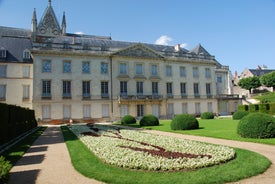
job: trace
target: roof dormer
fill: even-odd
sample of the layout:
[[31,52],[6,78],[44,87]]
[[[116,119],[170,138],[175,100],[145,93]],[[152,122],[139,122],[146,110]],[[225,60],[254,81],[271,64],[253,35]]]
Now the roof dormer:
[[7,50],[3,47],[1,47],[0,50],[0,58],[5,59],[7,56]]

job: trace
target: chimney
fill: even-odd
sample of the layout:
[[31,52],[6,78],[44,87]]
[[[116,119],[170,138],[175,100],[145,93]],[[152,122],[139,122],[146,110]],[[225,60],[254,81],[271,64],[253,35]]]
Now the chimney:
[[174,47],[175,51],[178,52],[181,50],[180,45],[181,44],[176,44]]

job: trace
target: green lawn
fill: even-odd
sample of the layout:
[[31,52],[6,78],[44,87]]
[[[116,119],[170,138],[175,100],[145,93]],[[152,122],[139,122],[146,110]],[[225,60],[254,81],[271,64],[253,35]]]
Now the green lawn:
[[[275,138],[265,139],[260,139],[244,138],[240,137],[237,133],[237,127],[239,120],[233,120],[230,118],[226,118],[222,119],[206,120],[198,119],[199,121],[200,128],[196,130],[187,130],[177,131],[171,130],[170,125],[171,120],[161,120],[160,122],[160,126],[150,126],[144,127],[142,128],[148,129],[178,133],[183,134],[194,135],[210,137],[226,139],[233,140],[251,142],[267,144],[275,145]],[[136,126],[138,125],[133,125]]]
[[61,127],[66,144],[69,151],[72,163],[76,170],[85,176],[108,183],[122,184],[127,183],[137,184],[156,183],[182,183],[189,184],[203,183],[205,184],[234,182],[244,178],[250,177],[264,172],[271,164],[268,159],[256,153],[240,149],[235,149],[237,156],[235,159],[224,164],[196,170],[192,171],[170,172],[148,172],[123,169],[105,164],[94,155],[66,126]]

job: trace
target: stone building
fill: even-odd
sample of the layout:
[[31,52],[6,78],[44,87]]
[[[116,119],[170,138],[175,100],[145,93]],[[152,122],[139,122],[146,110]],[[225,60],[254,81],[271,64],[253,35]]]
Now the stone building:
[[[200,45],[191,50],[182,49],[180,45],[170,46],[112,40],[110,37],[100,36],[72,34],[66,32],[66,18],[64,13],[61,25],[57,20],[50,0],[40,22],[37,22],[36,11],[34,9],[32,20],[32,29],[28,30],[0,27],[1,38],[0,47],[6,49],[10,52],[8,47],[2,41],[7,38],[2,35],[3,30],[16,30],[16,34],[7,36],[22,42],[27,41],[26,48],[17,48],[21,52],[28,51],[32,54],[27,61],[20,57],[17,61],[18,65],[16,70],[25,70],[23,66],[29,66],[29,78],[24,79],[29,81],[29,107],[35,109],[36,117],[43,120],[62,119],[93,119],[116,120],[129,113],[138,118],[146,114],[153,114],[160,118],[170,118],[177,114],[185,113],[194,114],[200,114],[206,111],[223,114],[228,114],[234,112],[240,100],[232,94],[232,81],[229,67],[222,65]],[[10,93],[8,88],[11,82],[7,80],[4,85],[1,78],[0,86],[6,86],[5,95],[0,92],[2,96],[7,96],[2,102],[16,104],[12,96],[19,96],[23,94],[20,90]],[[12,62],[0,60],[1,77],[5,67],[9,70],[13,68]],[[28,85],[25,81],[16,81],[17,85]],[[21,105],[24,101],[18,99],[17,105]],[[20,72],[13,71],[15,76]]]

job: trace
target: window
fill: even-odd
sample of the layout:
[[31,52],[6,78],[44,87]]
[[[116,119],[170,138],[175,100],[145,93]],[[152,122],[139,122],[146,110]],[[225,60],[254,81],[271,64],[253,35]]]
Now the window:
[[82,84],[82,92],[83,98],[90,98],[90,81],[83,81]]
[[2,78],[6,78],[7,76],[7,65],[0,65],[0,77]]
[[220,75],[217,76],[217,81],[218,83],[222,83],[222,76]]
[[186,77],[186,68],[184,67],[180,67],[180,77]]
[[170,66],[166,66],[166,75],[167,77],[171,77],[172,75],[172,67]]
[[51,61],[50,60],[46,60],[42,62],[42,72],[45,73],[50,73],[51,71]]
[[188,114],[188,107],[187,103],[182,103],[182,113],[184,114]]
[[152,82],[152,92],[153,96],[157,96],[158,94],[158,82]]
[[63,73],[71,73],[71,61],[63,61]]
[[193,88],[194,86],[194,95],[195,97],[199,97],[199,84],[198,83],[194,83]]
[[151,75],[153,76],[157,76],[158,75],[157,66],[158,65],[152,65],[151,68]]
[[140,104],[138,104],[137,107],[137,117],[142,117],[144,114],[144,105]]
[[208,102],[207,104],[207,108],[208,112],[213,112],[213,106],[212,102]]
[[66,119],[70,119],[71,117],[71,105],[64,105],[63,108],[63,118]]
[[137,82],[136,85],[137,95],[143,95],[143,82],[139,82],[141,81]]
[[6,58],[6,49],[2,47],[0,49],[0,58]]
[[30,51],[27,49],[23,51],[23,60],[30,60]]
[[195,114],[199,115],[201,113],[200,104],[201,103],[195,103]]
[[127,81],[120,81],[120,95],[123,96],[127,96]]
[[153,104],[152,107],[152,114],[158,118],[159,118],[160,114],[160,106],[156,104]]
[[30,66],[23,66],[22,71],[23,69],[23,77],[25,78],[29,78],[30,76]]
[[87,74],[91,73],[90,72],[90,62],[82,62],[82,73]]
[[0,85],[0,101],[5,101],[6,99],[6,85]]
[[128,111],[128,105],[121,105],[120,108],[120,116],[123,117],[124,117],[124,116],[129,114]]
[[108,82],[104,81],[105,82],[101,82],[101,96],[105,98],[109,97],[108,92]]
[[186,97],[187,93],[186,95],[186,83],[180,83],[181,95],[182,97]]
[[143,64],[136,64],[136,74],[138,75],[142,75],[143,74],[142,65]]
[[30,86],[28,85],[23,85],[23,100],[28,100],[30,97]]
[[211,85],[212,84],[208,83],[206,85],[206,94],[207,96],[211,96]]
[[166,84],[167,91],[167,95],[168,97],[172,97],[173,96],[172,87],[172,83],[170,82]]
[[50,119],[51,117],[51,106],[49,105],[42,105],[42,117],[43,121],[45,119]]
[[167,114],[169,119],[173,117],[174,115],[174,104],[172,103],[168,103],[167,106]]
[[49,80],[43,80],[42,83],[42,97],[48,98],[51,97],[51,81]]
[[210,68],[206,68],[205,71],[205,78],[211,78],[211,73]]
[[71,81],[63,81],[63,98],[71,98]]
[[198,67],[193,67],[193,76],[194,78],[198,78],[199,76]]
[[108,64],[106,63],[101,63],[101,74],[108,74]]
[[102,104],[102,117],[104,118],[105,117],[109,117],[109,105],[107,104]]
[[85,119],[91,118],[91,106],[89,105],[83,105],[83,118],[87,118]]
[[127,74],[127,67],[125,63],[120,63],[120,69],[119,67],[120,71],[120,74]]

